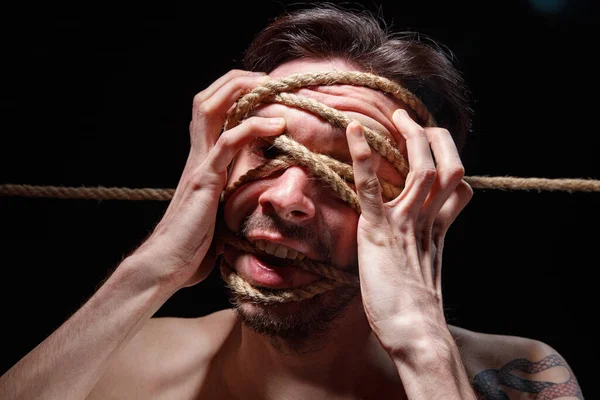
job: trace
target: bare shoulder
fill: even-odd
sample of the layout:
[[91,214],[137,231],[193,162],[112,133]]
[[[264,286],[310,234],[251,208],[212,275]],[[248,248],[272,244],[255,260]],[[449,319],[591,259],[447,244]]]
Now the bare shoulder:
[[461,352],[464,364],[480,399],[504,399],[508,400],[525,399],[530,399],[533,393],[537,398],[552,399],[556,398],[573,399],[583,399],[582,393],[574,373],[566,361],[556,349],[541,341],[524,337],[476,332],[462,328],[451,326],[450,330]]
[[213,357],[219,350],[235,326],[237,319],[233,310],[222,310],[200,318],[185,318],[171,317],[151,318],[144,326],[114,358],[94,389],[90,398],[123,398],[123,394],[130,398],[168,398],[172,396],[183,398],[186,391],[194,392],[195,388],[186,386],[200,384]]

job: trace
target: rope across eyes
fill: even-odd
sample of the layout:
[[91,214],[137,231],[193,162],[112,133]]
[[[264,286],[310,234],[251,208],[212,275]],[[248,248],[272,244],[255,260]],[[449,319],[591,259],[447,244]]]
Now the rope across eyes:
[[[266,103],[278,103],[308,111],[322,118],[338,128],[345,129],[352,119],[343,113],[313,99],[287,92],[306,86],[343,84],[364,86],[388,93],[409,106],[419,118],[419,123],[423,126],[435,126],[435,121],[418,98],[401,86],[384,78],[369,73],[355,72],[335,72],[298,74],[268,82],[240,98],[225,124],[224,129],[230,129],[240,123],[256,106]],[[282,135],[268,139],[279,154],[258,167],[250,170],[223,191],[221,201],[226,202],[234,192],[244,185],[255,180],[266,178],[277,172],[295,165],[301,166],[331,187],[336,194],[360,214],[360,207],[356,193],[348,184],[354,182],[352,166],[323,154],[315,153],[286,135]],[[306,299],[341,286],[359,287],[358,276],[339,269],[339,268],[307,259],[292,261],[297,267],[321,275],[323,279],[309,285],[292,289],[268,289],[253,286],[241,278],[222,258],[221,263],[221,275],[230,288],[243,298],[262,303],[281,303]],[[363,126],[368,144],[391,164],[405,178],[408,171],[408,164],[392,140],[382,134],[367,127]],[[225,242],[242,251],[260,256],[263,252],[248,241],[232,233],[224,238]],[[386,182],[380,181],[383,197],[390,200],[398,196],[403,189]]]

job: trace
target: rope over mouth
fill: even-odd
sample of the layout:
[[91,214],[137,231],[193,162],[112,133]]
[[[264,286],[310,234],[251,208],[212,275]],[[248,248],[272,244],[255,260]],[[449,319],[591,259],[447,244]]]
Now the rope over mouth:
[[[338,282],[342,285],[359,287],[358,275],[338,268],[331,265],[305,258],[303,259],[286,259],[286,262],[303,270],[320,275],[327,279]],[[257,248],[250,242],[231,233],[225,233],[223,241],[233,247],[244,252],[259,256],[265,255],[270,256],[269,254]]]

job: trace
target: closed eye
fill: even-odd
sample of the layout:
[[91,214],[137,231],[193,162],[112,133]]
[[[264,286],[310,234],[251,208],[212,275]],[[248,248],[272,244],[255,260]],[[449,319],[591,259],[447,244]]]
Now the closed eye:
[[253,155],[263,160],[268,159],[272,159],[276,158],[282,154],[282,151],[273,145],[263,140],[256,140],[251,146],[250,151]]

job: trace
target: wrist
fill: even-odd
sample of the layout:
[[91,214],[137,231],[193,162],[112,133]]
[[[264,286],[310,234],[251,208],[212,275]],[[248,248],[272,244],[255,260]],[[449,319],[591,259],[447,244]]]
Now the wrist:
[[423,359],[427,358],[429,353],[433,351],[437,348],[444,350],[455,345],[453,338],[447,326],[445,318],[442,312],[433,307],[426,310],[420,309],[417,311],[406,312],[384,321],[380,321],[376,324],[371,324],[373,330],[383,347],[392,358],[397,359],[402,359],[410,357],[416,354],[422,355]]
[[397,367],[409,368],[413,370],[434,370],[438,368],[446,368],[442,365],[449,360],[460,356],[457,346],[450,334],[440,330],[437,334],[425,333],[413,336],[411,341],[392,347],[388,353]]
[[146,252],[134,252],[123,260],[117,269],[123,276],[127,276],[130,281],[134,282],[137,287],[142,290],[151,290],[159,296],[162,294],[167,298],[180,289],[181,285],[177,285],[176,282],[165,273],[161,271],[161,263],[159,259],[150,255]]
[[441,329],[435,336],[430,333],[416,338],[399,350],[390,354],[399,375],[403,382],[407,382],[405,388],[410,398],[424,398],[434,400],[474,400],[476,397],[464,366],[459,348],[446,327],[445,332]]

